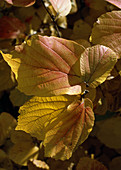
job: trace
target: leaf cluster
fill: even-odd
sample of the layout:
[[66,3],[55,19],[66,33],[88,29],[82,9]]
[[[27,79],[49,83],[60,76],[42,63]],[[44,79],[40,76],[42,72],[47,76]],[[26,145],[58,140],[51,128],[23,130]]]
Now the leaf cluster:
[[[47,157],[53,158],[57,160],[59,159],[65,162],[66,159],[70,159],[67,163],[66,167],[71,168],[73,160],[73,154],[78,150],[80,146],[88,137],[94,126],[94,133],[101,142],[111,148],[120,149],[120,143],[117,139],[120,134],[118,130],[120,127],[120,117],[115,113],[120,113],[121,106],[120,97],[121,92],[120,88],[121,82],[121,12],[121,2],[113,0],[98,0],[85,0],[82,8],[79,1],[49,0],[51,1],[19,0],[2,0],[0,4],[1,11],[0,26],[0,50],[1,48],[0,68],[1,78],[0,88],[1,96],[4,90],[10,91],[10,99],[14,106],[19,106],[19,114],[17,122],[11,117],[12,124],[6,121],[5,117],[9,117],[9,113],[2,113],[0,119],[1,136],[0,145],[4,144],[8,137],[14,145],[9,150],[9,159],[2,149],[0,154],[5,156],[0,161],[9,160],[12,168],[10,159],[16,163],[23,166],[27,165],[29,169],[52,169],[43,160]],[[95,167],[105,169],[107,168],[99,162],[95,160],[88,158],[86,154],[83,154],[83,158],[79,159],[76,169],[82,169],[89,164],[88,169]],[[114,115],[108,120],[104,118],[109,110]],[[114,129],[114,134],[116,141],[108,142],[112,134],[112,129]],[[103,118],[103,126],[94,120],[96,116],[96,120]],[[96,126],[100,131],[95,131]],[[4,118],[5,127],[2,123]],[[113,128],[117,124],[117,128]]]

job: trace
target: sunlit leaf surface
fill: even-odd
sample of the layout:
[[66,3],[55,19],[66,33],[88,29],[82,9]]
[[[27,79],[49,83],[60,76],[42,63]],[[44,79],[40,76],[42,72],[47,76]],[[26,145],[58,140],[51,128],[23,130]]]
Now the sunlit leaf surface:
[[30,160],[27,165],[28,165],[28,169],[31,170],[37,169],[38,170],[49,170],[50,169],[48,165],[47,166],[46,162],[39,160]]
[[61,16],[65,16],[68,15],[71,9],[71,1],[69,0],[64,1],[66,0],[49,0],[51,3],[56,12],[60,14]]
[[82,82],[84,81],[91,84],[92,87],[96,87],[97,86],[105,81],[108,75],[114,66],[117,60],[117,56],[116,53],[109,48],[101,45],[95,45],[97,46],[90,47],[85,50],[81,55],[80,62],[80,69]]
[[110,48],[117,53],[117,56],[118,54],[120,58],[121,56],[121,33],[116,33],[106,36],[102,36],[104,37],[100,38],[99,43],[100,44],[104,45]]
[[105,0],[108,2],[116,6],[121,9],[121,0]]
[[12,5],[21,7],[25,7],[30,6],[34,4],[36,0],[4,0],[7,2]]
[[104,14],[99,17],[94,25],[93,30],[92,28],[92,33],[91,38],[92,36],[92,41],[94,44],[98,44],[98,43],[103,36],[107,36],[112,34],[115,33],[121,33],[121,11],[111,11],[113,12],[108,12],[105,14]]
[[80,81],[80,75],[79,66],[74,68],[74,70],[72,67],[77,61],[84,50],[84,47],[72,41],[54,37],[39,36],[35,37],[31,40],[33,41],[28,40],[27,44],[23,43],[22,45],[16,47],[15,51],[14,51],[10,54],[3,54],[4,59],[6,60],[15,74],[18,82],[18,89],[19,89],[26,94],[31,95],[44,96],[48,96],[64,94],[78,94],[81,92]]
[[79,98],[80,97],[64,95],[66,96],[43,97],[34,97],[28,102],[20,108],[20,115],[18,119],[18,125],[16,129],[19,130],[23,130],[28,133],[40,140],[43,140],[43,143],[45,147],[45,156],[49,157],[53,157],[56,159],[63,159],[61,160],[69,159],[71,156],[76,147],[86,140],[86,139],[91,131],[94,124],[94,114],[92,110],[92,103],[89,99],[85,99],[82,101],[79,100]]

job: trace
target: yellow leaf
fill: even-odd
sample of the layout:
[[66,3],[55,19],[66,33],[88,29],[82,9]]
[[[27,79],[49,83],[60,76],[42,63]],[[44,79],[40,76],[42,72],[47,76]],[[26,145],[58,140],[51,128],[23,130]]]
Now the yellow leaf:
[[18,130],[23,130],[28,133],[40,140],[43,140],[43,144],[45,147],[45,156],[63,160],[68,159],[71,157],[73,151],[87,138],[94,124],[94,114],[92,110],[92,102],[88,99],[84,99],[84,101],[80,101],[80,97],[72,96],[65,95],[65,96],[43,97],[34,97],[28,102],[21,107],[20,108],[20,115],[18,118],[18,124],[16,128]]

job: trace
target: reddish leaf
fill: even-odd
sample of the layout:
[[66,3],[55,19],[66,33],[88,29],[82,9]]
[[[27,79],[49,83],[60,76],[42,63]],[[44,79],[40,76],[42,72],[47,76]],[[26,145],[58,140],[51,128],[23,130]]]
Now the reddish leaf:
[[24,24],[17,18],[13,17],[3,16],[4,17],[0,18],[0,39],[13,39],[18,37],[18,36],[20,37],[24,35],[23,33],[25,30],[26,29]]
[[12,54],[12,55],[7,54],[3,54],[4,59],[6,60],[11,67],[16,76],[18,83],[18,88],[25,93],[29,95],[46,96],[58,95],[63,94],[78,94],[81,92],[80,81],[80,73],[79,66],[74,68],[71,67],[76,63],[84,49],[84,47],[72,41],[66,40],[61,38],[42,36],[38,35],[40,36],[33,36],[32,40],[30,42],[30,40],[25,44],[24,42],[21,46],[17,46],[15,50]]
[[34,4],[36,0],[4,0],[10,4],[15,6],[26,7],[30,6]]

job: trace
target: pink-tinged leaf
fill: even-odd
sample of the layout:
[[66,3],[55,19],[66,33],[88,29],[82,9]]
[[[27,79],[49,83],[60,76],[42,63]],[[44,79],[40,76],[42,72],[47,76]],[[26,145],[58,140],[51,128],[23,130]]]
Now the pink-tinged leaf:
[[57,95],[64,94],[80,94],[81,92],[80,81],[80,74],[79,67],[75,67],[74,70],[72,67],[77,61],[80,57],[81,53],[84,51],[84,47],[72,41],[66,40],[61,38],[42,36],[38,35],[40,36],[35,36],[25,44],[24,42],[22,45],[16,47],[15,51],[12,52],[11,55],[7,54],[2,54],[4,58],[10,66],[12,70],[15,74],[18,82],[18,88],[23,92],[28,95],[47,96]]
[[97,46],[90,47],[85,50],[81,55],[80,62],[80,70],[81,76],[80,76],[82,80],[81,82],[85,81],[86,82],[90,84],[91,84],[91,86],[95,88],[96,87],[100,84],[104,82],[112,69],[117,61],[117,56],[115,52],[109,48],[102,45],[95,45]]
[[100,37],[99,44],[101,44],[110,48],[115,52],[116,52],[117,56],[118,54],[120,58],[121,56],[121,33],[117,33],[113,34],[107,36],[103,36],[101,39]]
[[23,34],[26,29],[25,24],[24,24],[17,18],[13,17],[3,16],[4,17],[0,18],[0,39],[13,39],[15,38],[24,36],[24,34]]
[[20,115],[18,119],[18,124],[16,129],[18,130],[22,130],[30,134],[40,140],[43,140],[43,144],[45,148],[45,156],[63,160],[68,159],[72,156],[73,151],[83,142],[87,139],[88,136],[91,131],[94,124],[94,114],[92,110],[92,103],[89,99],[85,99],[81,101],[80,102],[80,97],[75,96],[71,96],[65,95],[65,96],[43,97],[34,97],[28,102],[21,107],[20,108]]
[[94,25],[94,26],[92,30],[92,34],[91,36],[92,40],[91,40],[94,44],[98,44],[98,43],[103,36],[107,36],[115,33],[121,33],[121,11],[113,11],[111,12],[107,12],[107,13],[100,16]]
[[107,168],[100,162],[94,159],[92,159],[88,157],[83,157],[83,159],[82,157],[77,165],[76,170],[107,170]]
[[105,0],[108,2],[116,6],[121,9],[121,0]]
[[71,9],[71,1],[69,0],[64,1],[66,0],[49,0],[51,3],[56,12],[59,13],[60,16],[64,16],[68,15]]
[[34,4],[36,0],[5,0],[6,2],[12,5],[22,7],[26,7],[30,6]]

